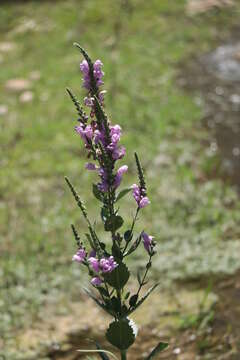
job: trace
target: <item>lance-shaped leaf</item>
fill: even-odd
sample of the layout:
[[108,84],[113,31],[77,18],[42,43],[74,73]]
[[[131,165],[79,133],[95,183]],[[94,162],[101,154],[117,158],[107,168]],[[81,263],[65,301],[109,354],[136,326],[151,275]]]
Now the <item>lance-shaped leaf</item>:
[[127,252],[124,254],[124,257],[129,255],[137,249],[141,242],[141,238],[142,239],[140,235],[134,242]]
[[106,333],[106,337],[109,342],[120,350],[126,350],[134,343],[136,335],[135,332],[136,331],[134,323],[128,319],[120,319],[122,320],[115,321],[110,324],[108,329]]
[[84,289],[84,290],[89,297],[100,307],[109,314],[113,316],[113,314],[111,310],[106,306],[107,305],[103,303],[96,298],[89,289],[85,288]]
[[118,290],[122,289],[124,287],[128,280],[130,275],[129,271],[127,267],[124,263],[120,263],[111,273],[106,273],[104,277],[105,277],[105,279],[109,285]]
[[156,288],[159,284],[156,284],[150,288],[145,294],[136,304],[133,309],[132,309],[128,311],[128,315],[130,314],[138,308],[148,297]]
[[92,185],[92,190],[93,194],[97,200],[98,199],[100,201],[104,200],[103,199],[103,197],[101,191],[99,190],[97,185],[95,184]]
[[96,348],[101,351],[98,352],[98,353],[101,359],[104,360],[109,360],[111,359],[107,356],[108,355],[100,350],[102,350],[100,345],[98,345],[100,344],[96,342]]
[[147,360],[151,360],[157,356],[155,355],[157,355],[168,347],[168,343],[163,342],[159,342],[157,345],[152,351],[146,359]]
[[129,193],[132,189],[130,188],[126,188],[122,190],[116,195],[116,197],[115,202],[119,201],[119,200]]

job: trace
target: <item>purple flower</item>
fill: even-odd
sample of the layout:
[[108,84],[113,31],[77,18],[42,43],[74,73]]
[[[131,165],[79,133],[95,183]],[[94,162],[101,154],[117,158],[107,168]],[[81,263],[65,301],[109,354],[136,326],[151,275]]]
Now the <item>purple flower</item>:
[[109,187],[108,185],[107,172],[104,168],[100,168],[98,172],[101,179],[101,181],[102,182],[98,183],[98,189],[103,192],[107,192]]
[[85,166],[86,169],[89,170],[93,170],[93,171],[98,169],[98,167],[93,163],[86,163]]
[[149,203],[150,205],[150,201],[148,197],[146,196],[144,197],[142,197],[139,203],[139,208],[143,208],[147,206]]
[[102,280],[98,277],[93,277],[91,281],[91,284],[94,286],[100,286],[102,284]]
[[84,75],[88,75],[89,71],[89,67],[88,62],[84,59],[80,64],[80,69]]
[[89,66],[86,60],[84,59],[80,64],[80,69],[83,74],[83,78],[84,82],[83,83],[83,87],[84,87],[89,90],[90,90],[90,81]]
[[90,257],[88,260],[88,261],[90,264],[90,265],[94,271],[98,273],[100,270],[99,261],[98,259],[94,257]]
[[84,140],[85,144],[88,144],[88,140],[91,140],[93,136],[93,130],[91,126],[92,125],[88,125],[86,126],[82,124],[79,125],[75,127],[76,132],[80,135],[83,140]]
[[103,64],[100,60],[96,60],[93,66],[94,70],[93,72],[94,76],[94,77],[96,81],[97,86],[101,86],[103,83],[102,79],[104,75],[104,73],[101,68],[103,65]]
[[105,134],[104,130],[101,130],[101,131],[97,129],[94,133],[94,139],[96,144],[98,144],[100,140],[103,143],[101,144],[105,144]]
[[73,256],[72,260],[75,261],[80,262],[78,263],[82,263],[86,256],[86,252],[83,248],[79,248],[81,249],[78,249],[77,253]]
[[133,196],[137,203],[139,204],[139,203],[141,199],[141,195],[140,188],[137,184],[133,184],[132,187],[133,192]]
[[114,184],[115,188],[116,188],[120,185],[122,178],[123,174],[127,172],[128,168],[128,166],[126,165],[121,166],[117,171],[117,175],[116,173]]
[[153,238],[153,236],[151,236],[144,232],[142,232],[141,237],[142,235],[144,247],[148,253],[150,252],[152,244]]
[[[88,90],[90,90],[91,86],[91,81],[90,77],[89,68],[88,62],[84,59],[80,64],[80,69],[83,75],[83,87],[84,87]],[[102,79],[104,75],[104,73],[101,68],[103,65],[101,61],[97,59],[93,65],[93,73],[96,83],[96,84],[98,87],[102,85],[103,83]]]
[[100,267],[103,273],[105,273],[112,272],[118,265],[114,260],[113,256],[108,257],[110,258],[104,258],[100,259]]
[[105,95],[107,91],[105,90],[103,90],[99,92],[99,97],[98,95],[100,103],[103,104],[104,100],[104,95]]
[[137,184],[133,184],[132,187],[133,192],[133,196],[137,203],[139,208],[143,208],[147,206],[150,202],[148,198],[148,197],[143,195],[141,189]]
[[122,159],[125,155],[126,151],[125,147],[121,146],[122,147],[117,147],[113,150],[112,155],[113,159],[115,160]]
[[92,249],[89,254],[89,258],[97,256],[96,255],[96,250]]
[[84,104],[89,107],[93,107],[94,105],[94,98],[90,97],[85,97],[84,100]]

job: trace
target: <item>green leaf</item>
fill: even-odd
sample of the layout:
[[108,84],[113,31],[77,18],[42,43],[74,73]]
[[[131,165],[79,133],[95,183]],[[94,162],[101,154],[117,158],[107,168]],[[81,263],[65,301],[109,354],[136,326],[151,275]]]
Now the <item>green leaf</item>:
[[105,279],[109,285],[118,290],[122,289],[124,287],[128,280],[130,275],[129,271],[127,267],[124,263],[120,263],[111,273],[106,273],[105,275]]
[[129,301],[129,305],[132,307],[134,307],[136,304],[138,299],[138,295],[136,294],[132,296],[131,297]]
[[127,349],[134,343],[135,339],[134,328],[132,322],[131,320],[131,322],[127,319],[120,319],[122,320],[112,322],[109,327],[106,333],[106,337],[109,342],[120,350],[125,350]]
[[112,254],[116,260],[118,260],[122,261],[123,257],[123,255],[121,251],[117,245],[115,244],[113,244],[112,249]]
[[132,238],[133,235],[131,230],[127,230],[124,234],[124,238],[126,242],[129,242]]
[[[104,360],[110,360],[110,359],[107,355],[106,353],[99,351],[98,353],[101,359]],[[96,347],[98,350],[102,350],[100,345],[98,345],[100,344],[96,342]]]
[[129,255],[137,249],[141,242],[141,236],[139,236],[134,242],[130,248],[124,256],[128,256]]
[[127,300],[129,298],[130,294],[130,292],[128,291],[125,296],[124,299]]
[[136,304],[133,309],[128,312],[128,316],[130,314],[138,308],[148,297],[156,288],[159,284],[156,284],[150,288],[146,293]]
[[121,216],[112,215],[112,216],[107,219],[105,223],[105,229],[106,231],[110,231],[114,232],[118,229],[123,225],[123,220]]
[[157,345],[152,351],[146,359],[146,360],[150,360],[154,358],[158,353],[163,351],[164,350],[168,347],[168,343],[163,342],[159,342]]
[[100,190],[98,188],[96,184],[93,184],[92,186],[92,190],[93,194],[97,200],[98,199],[100,201],[102,201],[102,194]]
[[108,314],[113,315],[112,311],[109,309],[108,309],[106,305],[98,300],[91,292],[89,289],[85,288],[84,289],[84,290],[91,299],[95,301],[96,304],[108,313]]
[[118,201],[126,195],[133,189],[131,188],[126,188],[122,190],[117,194],[115,201],[116,202]]

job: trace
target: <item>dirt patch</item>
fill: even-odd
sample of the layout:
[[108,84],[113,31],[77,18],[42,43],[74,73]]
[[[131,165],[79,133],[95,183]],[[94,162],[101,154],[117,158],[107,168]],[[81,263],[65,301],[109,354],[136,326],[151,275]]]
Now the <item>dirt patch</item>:
[[240,45],[239,41],[232,40],[227,43],[218,47],[218,48],[211,52],[191,61],[181,69],[181,74],[178,80],[179,84],[189,91],[194,92],[196,101],[199,105],[203,106],[205,114],[203,121],[211,132],[212,140],[209,146],[209,155],[219,154],[221,159],[221,165],[220,172],[224,175],[225,179],[230,179],[236,185],[240,186],[240,115],[239,117],[240,108]]

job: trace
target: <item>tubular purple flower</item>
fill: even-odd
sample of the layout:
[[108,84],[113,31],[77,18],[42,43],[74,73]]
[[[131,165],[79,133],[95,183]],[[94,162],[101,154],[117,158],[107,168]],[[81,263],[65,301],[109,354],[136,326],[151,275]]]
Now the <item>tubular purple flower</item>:
[[93,136],[93,130],[90,124],[86,126],[82,124],[75,126],[75,128],[76,132],[80,135],[83,140],[84,140],[85,144],[88,144],[88,140],[91,140]]
[[98,189],[103,192],[107,192],[109,188],[108,182],[107,179],[107,172],[104,168],[100,168],[98,172],[101,179],[101,181],[102,182],[98,183]]
[[90,89],[91,84],[90,86],[91,80],[90,82],[89,66],[86,60],[84,59],[80,64],[80,69],[83,74],[83,88],[84,86],[87,90],[91,90]]
[[94,257],[90,257],[88,260],[88,263],[89,261],[91,267],[94,271],[98,273],[100,270],[99,261],[98,259]]
[[101,285],[103,281],[98,277],[93,277],[91,281],[91,284],[94,286],[100,286]]
[[150,202],[147,196],[143,196],[141,193],[141,189],[137,184],[133,184],[132,187],[133,192],[133,196],[138,205],[139,208],[143,208],[147,206]]
[[100,259],[100,267],[103,273],[108,273],[113,271],[118,265],[115,261],[113,257],[113,256],[108,257],[110,258],[104,258]]
[[86,256],[86,252],[83,248],[79,248],[81,249],[78,249],[77,253],[72,257],[72,261],[76,261],[80,263],[82,263]]
[[105,95],[107,91],[105,90],[103,90],[99,92],[99,100],[102,105],[104,101],[104,95]]
[[133,184],[132,187],[133,192],[133,196],[137,203],[139,204],[139,203],[141,199],[140,187],[136,184]]
[[117,188],[120,184],[121,183],[123,174],[127,172],[128,168],[128,166],[126,165],[121,166],[117,171],[117,175],[116,173],[114,184],[115,188]]
[[153,239],[153,236],[151,236],[144,232],[142,232],[141,236],[142,236],[144,247],[148,253],[150,252]]
[[89,254],[89,258],[97,256],[96,255],[96,250],[92,249]]
[[143,208],[147,206],[149,203],[150,205],[150,201],[149,198],[145,196],[145,197],[142,198],[139,203],[139,208]]
[[86,169],[89,170],[93,171],[98,169],[98,167],[93,163],[86,163],[85,166]]
[[126,151],[125,147],[121,146],[122,147],[117,147],[113,150],[112,155],[113,159],[116,160],[122,159],[125,155]]
[[84,104],[87,106],[92,108],[94,105],[94,98],[90,97],[85,97],[84,100]]

